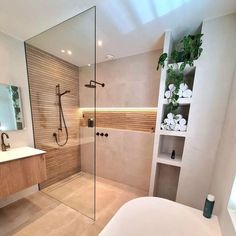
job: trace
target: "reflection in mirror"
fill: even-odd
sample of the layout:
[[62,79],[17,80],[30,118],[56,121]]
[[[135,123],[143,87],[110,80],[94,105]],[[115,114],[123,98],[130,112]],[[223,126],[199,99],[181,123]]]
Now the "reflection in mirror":
[[8,85],[0,84],[0,131],[23,130],[23,115],[21,99],[20,88],[12,85]]

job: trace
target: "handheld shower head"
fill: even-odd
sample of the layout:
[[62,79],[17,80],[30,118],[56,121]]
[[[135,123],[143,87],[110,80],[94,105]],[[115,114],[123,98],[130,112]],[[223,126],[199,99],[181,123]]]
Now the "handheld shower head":
[[62,96],[68,93],[70,93],[70,90],[66,90],[66,91],[60,94],[60,96]]
[[65,90],[62,94],[60,91],[60,84],[57,84],[56,87],[56,95],[58,95],[60,97],[68,93],[70,93],[70,90]]

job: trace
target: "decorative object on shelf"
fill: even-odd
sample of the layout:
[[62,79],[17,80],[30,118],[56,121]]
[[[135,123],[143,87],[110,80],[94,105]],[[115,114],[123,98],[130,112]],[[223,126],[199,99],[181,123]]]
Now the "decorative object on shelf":
[[[184,71],[187,65],[194,67],[194,61],[199,58],[203,50],[201,47],[202,43],[202,39],[203,34],[197,34],[195,35],[189,35],[184,37],[177,45],[175,50],[169,55],[167,53],[163,53],[159,58],[157,69],[158,70],[160,66],[163,68],[167,65],[167,73],[166,86],[170,89],[166,91],[165,95],[168,100],[168,104],[167,109],[168,112],[175,112],[179,105],[178,100],[181,94],[180,85],[185,84],[187,85],[184,76]],[[193,91],[185,89],[184,96],[191,97]],[[170,62],[172,64],[166,64]],[[183,97],[183,90],[182,95]],[[171,90],[170,86],[171,84]]]
[[93,118],[89,118],[87,122],[88,122],[88,127],[92,128],[93,126],[94,128],[94,119]]
[[203,212],[203,216],[207,218],[211,218],[214,206],[215,201],[215,197],[213,195],[209,194],[208,194],[207,198],[206,198]]
[[173,150],[171,155],[171,159],[175,159],[175,150]]
[[181,131],[183,132],[187,130],[187,122],[185,118],[180,114],[175,115],[174,113],[168,113],[167,116],[167,118],[165,118],[163,123],[161,124],[161,128],[162,130],[175,131]]

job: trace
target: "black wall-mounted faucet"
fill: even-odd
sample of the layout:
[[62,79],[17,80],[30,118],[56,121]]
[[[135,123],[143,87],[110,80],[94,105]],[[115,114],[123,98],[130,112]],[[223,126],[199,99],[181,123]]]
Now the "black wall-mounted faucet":
[[7,151],[8,148],[10,148],[10,144],[6,144],[5,145],[4,138],[5,135],[8,140],[9,138],[9,137],[7,133],[2,133],[1,136],[1,147],[2,151]]

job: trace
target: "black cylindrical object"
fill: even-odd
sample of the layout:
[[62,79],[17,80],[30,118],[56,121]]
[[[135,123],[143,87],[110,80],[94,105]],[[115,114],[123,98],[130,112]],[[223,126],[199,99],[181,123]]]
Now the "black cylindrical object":
[[105,133],[105,137],[108,137],[108,133]]
[[100,133],[100,136],[104,136],[104,133]]
[[88,127],[94,127],[94,120],[91,118],[89,118],[88,121]]
[[95,134],[98,136],[101,134],[98,132]]
[[175,159],[175,150],[173,150],[171,155],[171,159]]
[[214,206],[215,201],[215,197],[214,196],[209,194],[206,199],[205,202],[203,213],[203,216],[207,218],[211,218]]

